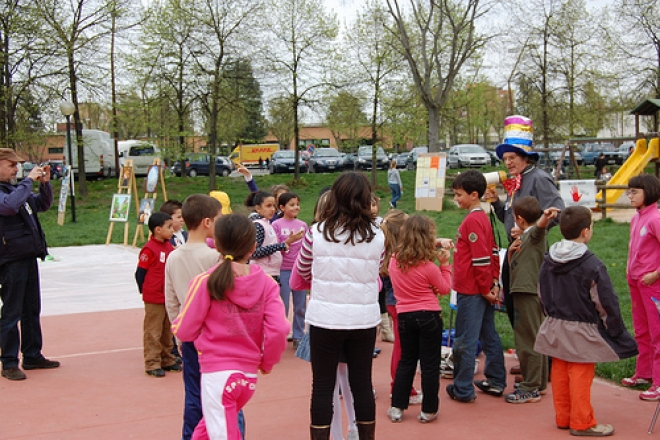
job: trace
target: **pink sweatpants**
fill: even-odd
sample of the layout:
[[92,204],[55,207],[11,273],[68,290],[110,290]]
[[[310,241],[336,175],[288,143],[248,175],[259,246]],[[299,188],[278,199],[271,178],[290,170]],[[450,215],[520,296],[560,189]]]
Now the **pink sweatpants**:
[[641,281],[628,278],[632,307],[632,313],[635,336],[638,345],[639,353],[636,366],[635,376],[640,378],[653,379],[653,386],[660,386],[660,314],[651,296],[660,301],[660,280],[650,286],[644,285]]

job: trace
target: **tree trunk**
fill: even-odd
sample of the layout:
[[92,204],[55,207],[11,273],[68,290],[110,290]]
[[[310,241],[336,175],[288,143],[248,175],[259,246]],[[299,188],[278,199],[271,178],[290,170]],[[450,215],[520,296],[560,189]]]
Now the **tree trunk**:
[[439,142],[439,109],[433,105],[428,105],[428,137],[429,141],[428,150],[430,152],[436,152],[440,151]]
[[74,105],[75,110],[73,115],[74,119],[74,125],[76,137],[78,156],[78,193],[79,197],[86,197],[88,193],[86,182],[84,143],[80,118],[77,93],[77,80],[75,70],[73,51],[69,49],[68,57],[69,77],[72,101]]

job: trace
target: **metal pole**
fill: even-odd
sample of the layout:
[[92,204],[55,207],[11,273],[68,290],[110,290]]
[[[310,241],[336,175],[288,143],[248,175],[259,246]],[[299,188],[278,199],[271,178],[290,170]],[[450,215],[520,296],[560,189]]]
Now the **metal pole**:
[[73,168],[72,145],[71,139],[70,120],[70,115],[66,115],[67,121],[67,141],[68,155],[70,163],[69,189],[71,202],[72,222],[76,222],[75,199],[73,183],[74,176],[73,173]]

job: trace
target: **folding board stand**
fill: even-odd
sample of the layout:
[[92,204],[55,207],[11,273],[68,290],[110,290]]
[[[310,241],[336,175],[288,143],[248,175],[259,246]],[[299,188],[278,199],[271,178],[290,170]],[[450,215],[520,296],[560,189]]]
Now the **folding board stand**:
[[[123,166],[121,172],[118,177],[118,188],[117,193],[122,195],[124,188],[127,192],[127,194],[133,194],[135,199],[136,205],[137,207],[137,188],[132,159],[128,159]],[[131,169],[131,176],[128,185],[122,185],[122,181],[124,173],[124,167]],[[123,242],[124,246],[128,245],[129,222],[127,220],[124,224],[124,238]],[[106,240],[106,246],[110,243],[115,222],[111,221],[110,223]]]
[[[145,189],[145,199],[151,198],[154,211],[156,205],[158,181],[160,181],[164,202],[167,200],[164,177],[160,158],[155,158],[151,167],[147,175],[147,182],[151,175],[153,167],[157,167],[158,173],[158,179],[156,182],[152,192],[150,192]],[[143,228],[144,222],[140,220],[140,207],[139,203],[136,203],[137,209],[136,209],[138,217],[138,223],[136,227],[134,238],[132,243],[132,247],[136,247],[138,236],[140,236],[140,241],[145,242],[145,237]]]

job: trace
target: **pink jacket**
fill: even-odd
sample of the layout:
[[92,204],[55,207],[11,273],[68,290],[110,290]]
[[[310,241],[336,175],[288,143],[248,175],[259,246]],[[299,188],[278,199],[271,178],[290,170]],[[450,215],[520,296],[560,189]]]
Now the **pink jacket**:
[[397,313],[402,313],[418,311],[441,311],[437,295],[446,295],[450,293],[451,287],[451,266],[445,266],[439,267],[432,262],[428,261],[409,268],[404,272],[398,267],[396,256],[392,256],[389,265],[389,274],[394,290],[395,297],[397,301],[396,306]]
[[644,274],[657,270],[660,272],[660,212],[655,203],[639,210],[635,216],[631,219],[631,228],[628,263],[627,267],[628,277],[633,280],[641,279]]
[[249,373],[256,373],[259,369],[270,371],[279,360],[286,347],[286,337],[291,327],[285,316],[283,303],[280,297],[278,284],[259,267],[252,265],[250,275],[235,278],[233,290],[226,292],[226,299],[221,301],[212,300],[207,288],[207,281],[216,266],[197,276],[191,281],[185,303],[172,326],[173,333],[182,341],[194,341],[198,352],[201,372],[206,373],[227,370],[237,370]]

